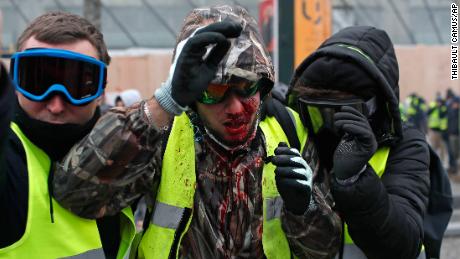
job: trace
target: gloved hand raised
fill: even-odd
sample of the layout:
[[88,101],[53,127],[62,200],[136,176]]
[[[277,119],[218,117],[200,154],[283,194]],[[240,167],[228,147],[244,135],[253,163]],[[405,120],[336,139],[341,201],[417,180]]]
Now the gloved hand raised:
[[272,163],[276,166],[275,173],[276,186],[284,202],[284,205],[287,210],[297,215],[301,215],[306,211],[310,204],[312,185],[312,178],[313,174],[311,169],[301,155],[297,149],[288,147],[286,143],[281,142],[278,147],[274,150],[275,155],[272,159]]
[[[218,65],[226,54],[231,45],[228,38],[234,38],[239,36],[242,29],[241,25],[233,22],[224,21],[211,24],[198,30],[188,38],[180,42],[176,49],[175,59],[170,69],[169,76],[165,83],[155,93],[155,97],[162,107],[167,111],[174,114],[179,114],[199,98],[206,89],[211,81],[215,77]],[[204,58],[209,45],[214,45],[208,55]]]
[[357,110],[349,106],[345,106],[340,109],[342,110],[334,115],[335,124],[334,125],[345,133],[335,151],[333,157],[333,166],[332,171],[338,179],[342,180],[347,179],[363,171],[367,165],[368,160],[370,159],[377,149],[377,144],[375,136],[369,123],[367,118]]

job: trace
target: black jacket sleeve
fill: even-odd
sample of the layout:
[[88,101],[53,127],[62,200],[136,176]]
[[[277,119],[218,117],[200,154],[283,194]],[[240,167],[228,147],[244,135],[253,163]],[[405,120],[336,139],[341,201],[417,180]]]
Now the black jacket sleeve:
[[332,191],[338,208],[348,226],[350,235],[354,241],[369,258],[416,258],[419,253],[423,240],[423,218],[428,204],[429,182],[429,150],[423,134],[415,129],[404,129],[403,139],[390,149],[390,153],[386,165],[385,172],[380,180],[370,166],[363,173],[356,182],[346,185],[342,185],[334,181]]
[[10,124],[16,104],[16,98],[6,70],[0,63],[0,159],[0,227],[1,231],[0,240],[0,248],[10,245],[19,239],[24,232],[26,223],[27,213],[27,198],[28,194],[27,185],[27,179],[25,159],[25,154],[21,144],[10,128]]
[[5,145],[9,129],[10,129],[9,125],[12,117],[13,104],[14,96],[14,92],[10,83],[8,74],[4,66],[0,62],[0,155],[1,165],[3,165]]

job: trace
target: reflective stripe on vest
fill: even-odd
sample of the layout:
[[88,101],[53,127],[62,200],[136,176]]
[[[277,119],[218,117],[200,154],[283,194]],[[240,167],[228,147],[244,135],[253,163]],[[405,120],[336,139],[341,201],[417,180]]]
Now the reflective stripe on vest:
[[51,222],[50,212],[50,205],[48,187],[48,178],[51,162],[48,156],[40,149],[33,144],[22,132],[16,124],[11,123],[11,128],[20,140],[25,151],[27,161],[28,181],[28,203],[26,228],[22,237],[15,243],[0,250],[0,258],[30,258],[31,256],[39,258],[48,259],[62,258],[74,256],[83,256],[87,252],[92,255],[99,254],[103,255],[102,247],[98,231],[95,220],[90,220],[78,217],[62,207],[52,198],[54,214],[54,223]]
[[59,259],[98,259],[105,258],[105,255],[102,248],[98,249],[97,249],[85,252],[81,254],[67,257],[62,257]]
[[152,216],[152,221],[151,223],[164,228],[174,229],[178,229],[181,219],[181,215],[183,215],[185,209],[183,208],[178,207],[159,202],[157,202],[155,206],[156,206],[154,212]]
[[[360,248],[355,245],[348,231],[348,227],[346,223],[344,223],[344,240],[343,259],[365,259],[367,258]],[[386,163],[389,155],[390,149],[387,145],[378,149],[376,153],[373,155],[369,161],[370,165],[379,178],[381,178],[384,172],[386,167]],[[418,259],[425,259],[425,253],[421,252],[417,258]],[[424,250],[422,246],[422,251]],[[335,257],[338,258],[338,256]]]
[[[161,180],[151,221],[141,241],[139,248],[139,258],[167,258],[179,256],[180,241],[185,234],[192,220],[194,197],[196,184],[195,151],[193,127],[187,115],[183,114],[175,117],[163,158]],[[265,255],[269,258],[290,258],[291,256],[287,239],[282,230],[280,216],[283,203],[274,183],[274,167],[271,163],[264,165],[262,182],[267,183],[262,186],[263,208],[263,231],[262,242]],[[267,155],[272,155],[279,142],[283,141],[288,143],[287,138],[274,118],[267,118],[259,124],[265,136],[267,147]],[[301,143],[305,143],[306,135],[302,128],[296,127]],[[291,111],[297,123],[301,120],[296,113]]]
[[[163,157],[162,166],[161,179],[157,194],[156,201],[151,221],[141,240],[138,253],[139,258],[169,258],[177,257],[180,240],[185,233],[191,221],[191,211],[193,207],[193,200],[196,182],[195,175],[195,156],[193,127],[185,113],[180,116],[175,116]],[[181,222],[185,225],[184,229],[177,230]],[[176,230],[183,232],[176,234]]]

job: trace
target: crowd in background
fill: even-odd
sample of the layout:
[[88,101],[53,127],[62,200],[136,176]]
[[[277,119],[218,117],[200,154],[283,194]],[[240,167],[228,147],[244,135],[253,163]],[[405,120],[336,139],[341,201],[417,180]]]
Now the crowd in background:
[[408,96],[405,101],[400,103],[401,116],[406,121],[413,124],[419,129],[426,134],[429,142],[436,151],[447,169],[450,178],[456,182],[460,182],[460,176],[458,170],[460,150],[459,131],[459,114],[460,96],[456,94],[453,90],[449,88],[444,96],[437,91],[435,100],[427,103],[423,97],[413,93]]

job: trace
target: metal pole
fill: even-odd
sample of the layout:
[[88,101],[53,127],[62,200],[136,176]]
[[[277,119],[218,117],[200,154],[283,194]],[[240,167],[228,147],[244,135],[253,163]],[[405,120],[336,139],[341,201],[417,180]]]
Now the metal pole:
[[292,74],[294,70],[294,0],[277,0],[278,6],[278,73],[278,80],[289,85]]
[[90,21],[100,32],[101,30],[101,4],[102,6],[101,0],[84,0],[84,6],[83,11],[84,17]]

